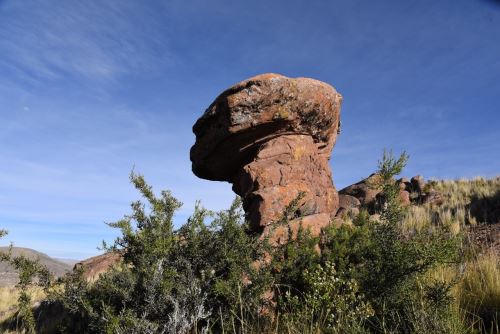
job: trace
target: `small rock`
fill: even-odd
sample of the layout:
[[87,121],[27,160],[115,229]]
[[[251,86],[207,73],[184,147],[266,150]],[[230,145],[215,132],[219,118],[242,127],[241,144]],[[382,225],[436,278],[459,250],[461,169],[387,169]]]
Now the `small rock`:
[[361,206],[361,202],[355,197],[350,195],[343,194],[339,194],[339,208],[343,208],[347,209],[354,208],[358,208]]
[[409,206],[411,203],[410,198],[410,194],[408,191],[404,190],[400,190],[399,197],[401,201],[401,205],[404,206]]
[[357,183],[347,187],[339,191],[339,195],[348,195],[357,198],[360,202],[362,206],[366,207],[370,207],[374,205],[377,195],[382,191],[380,186],[381,182],[381,178],[379,174],[372,174],[367,178]]
[[424,191],[425,183],[424,178],[420,175],[418,175],[411,178],[411,182],[412,190],[416,192],[421,193]]
[[422,203],[424,204],[439,205],[443,204],[443,198],[441,193],[432,189],[422,196]]

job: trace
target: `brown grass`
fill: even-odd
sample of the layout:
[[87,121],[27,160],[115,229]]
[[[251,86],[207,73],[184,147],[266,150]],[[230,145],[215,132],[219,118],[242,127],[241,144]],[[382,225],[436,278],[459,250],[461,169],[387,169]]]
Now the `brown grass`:
[[[446,228],[455,234],[463,232],[465,237],[467,255],[460,266],[456,268],[448,267],[437,268],[432,274],[432,279],[457,282],[452,291],[455,302],[454,306],[459,312],[475,329],[490,333],[500,333],[500,249],[491,248],[487,245],[476,244],[468,234],[469,228],[478,224],[500,224],[500,219],[492,209],[492,203],[497,203],[500,192],[500,177],[489,179],[478,177],[471,180],[431,181],[430,186],[443,194],[444,203],[440,206],[424,205],[410,207],[403,224],[404,231],[420,230],[438,228]],[[483,218],[487,217],[489,221]]]
[[479,317],[483,322],[482,326],[488,328],[494,327],[498,330],[500,318],[500,258],[494,252],[490,252],[480,256],[474,261],[466,263],[467,267],[462,277],[457,286],[456,293],[456,300],[461,309],[469,316],[473,317]]
[[[19,289],[15,287],[0,287],[0,322],[1,322],[13,315],[17,310],[17,300],[19,296]],[[45,294],[42,288],[38,287],[34,287],[30,289],[30,293],[32,298],[33,304],[41,301],[45,298]]]

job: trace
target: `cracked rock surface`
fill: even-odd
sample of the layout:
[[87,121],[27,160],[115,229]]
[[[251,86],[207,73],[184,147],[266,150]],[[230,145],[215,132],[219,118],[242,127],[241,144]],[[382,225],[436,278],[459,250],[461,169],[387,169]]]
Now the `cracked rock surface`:
[[264,231],[281,217],[287,205],[300,194],[305,194],[298,204],[297,216],[304,216],[308,224],[316,228],[326,225],[334,217],[339,205],[338,195],[332,181],[332,175],[328,162],[337,137],[342,97],[332,86],[317,80],[306,78],[290,78],[276,74],[263,74],[238,83],[221,93],[192,127],[197,139],[190,153],[193,172],[199,177],[210,180],[226,181],[233,184],[233,190],[243,198],[244,209],[254,231]]

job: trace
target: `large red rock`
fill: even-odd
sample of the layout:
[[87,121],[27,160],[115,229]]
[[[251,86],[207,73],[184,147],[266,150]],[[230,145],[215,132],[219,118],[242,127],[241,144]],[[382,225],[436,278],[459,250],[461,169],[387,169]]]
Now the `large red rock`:
[[[332,86],[314,79],[302,78],[293,79],[277,74],[263,74],[238,83],[219,95],[192,128],[197,138],[190,154],[193,172],[198,176],[205,179],[231,182],[235,192],[243,198],[244,208],[254,230],[258,231],[278,220],[282,215],[286,206],[300,194],[304,195],[298,204],[296,215],[321,217],[319,225],[324,225],[325,216],[333,218],[338,208],[338,195],[332,181],[331,171],[328,162],[338,133],[342,97]],[[309,217],[307,225],[314,225]]]
[[122,255],[118,252],[109,252],[104,254],[93,257],[87,259],[77,263],[74,267],[75,270],[82,268],[83,270],[83,276],[85,280],[92,282],[96,281],[100,275],[106,272],[113,266],[118,264],[122,259]]

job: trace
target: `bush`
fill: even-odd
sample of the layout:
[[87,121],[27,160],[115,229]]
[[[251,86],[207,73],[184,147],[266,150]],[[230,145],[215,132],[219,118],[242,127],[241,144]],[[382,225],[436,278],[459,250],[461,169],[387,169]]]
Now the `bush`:
[[357,282],[353,279],[347,279],[342,274],[336,271],[334,264],[328,262],[323,265],[317,265],[312,271],[304,270],[304,291],[300,294],[291,294],[288,289],[282,301],[284,323],[288,328],[292,327],[296,329],[303,328],[302,332],[317,332],[315,331],[334,333],[358,333],[363,330],[363,322],[373,315],[373,310],[360,291]]
[[[52,296],[53,300],[63,303],[69,312],[70,323],[77,324],[79,332],[132,333],[169,333],[204,332],[210,329],[218,331],[228,326],[235,326],[235,319],[239,319],[238,328],[244,326],[243,319],[249,319],[251,309],[257,309],[264,291],[266,275],[259,274],[259,269],[251,266],[260,256],[256,237],[249,234],[242,218],[240,200],[236,199],[229,210],[214,214],[197,204],[194,213],[178,231],[173,228],[173,215],[181,204],[167,191],[162,192],[160,197],[156,197],[141,175],[131,174],[131,181],[147,201],[147,206],[139,201],[132,203],[132,214],[109,226],[120,229],[121,234],[111,246],[103,245],[109,251],[120,251],[124,255],[122,264],[103,275],[93,284],[86,283],[78,272],[66,277],[64,293]],[[69,333],[76,328],[66,328]],[[250,283],[244,284],[243,276]],[[211,217],[211,222],[206,224]]]
[[[380,219],[374,220],[364,210],[354,219],[353,225],[329,226],[317,238],[300,226],[295,236],[283,245],[271,247],[266,238],[250,233],[242,213],[240,200],[236,199],[228,210],[217,213],[210,212],[197,203],[193,215],[177,231],[173,226],[173,216],[181,204],[166,190],[157,197],[141,175],[131,174],[131,181],[145,200],[132,203],[132,213],[109,226],[120,230],[120,235],[111,246],[104,244],[104,250],[122,253],[123,261],[92,283],[84,281],[81,271],[74,271],[50,289],[49,302],[62,308],[60,314],[64,317],[60,331],[70,333],[182,333],[227,332],[250,333],[268,332],[307,333],[424,333],[464,333],[463,320],[452,305],[451,289],[455,281],[429,280],[429,273],[438,266],[453,266],[456,262],[461,238],[443,228],[412,229],[402,226],[406,212],[399,201],[399,190],[393,177],[400,173],[408,158],[405,153],[396,160],[391,153],[385,153],[379,164],[380,184],[374,185],[384,190],[379,202]],[[298,198],[287,207],[279,224],[288,224],[290,219],[299,219],[295,215]]]
[[[36,329],[36,321],[33,310],[33,304],[32,295],[35,290],[39,292],[40,288],[47,290],[51,284],[52,276],[48,270],[36,260],[32,260],[23,255],[16,256],[12,256],[11,248],[7,253],[0,252],[0,262],[7,262],[18,272],[19,278],[16,288],[19,292],[17,302],[17,311],[15,315],[6,321],[3,325],[4,329],[20,331],[27,333],[35,333]],[[0,229],[0,238],[7,235],[7,231]]]
[[[439,265],[456,263],[460,243],[460,239],[441,229],[431,229],[423,231],[414,231],[410,233],[402,227],[402,223],[405,211],[399,200],[399,189],[393,180],[394,176],[400,173],[408,157],[403,153],[397,161],[391,154],[384,153],[383,159],[379,163],[379,172],[381,176],[384,202],[381,206],[381,220],[371,220],[367,213],[362,213],[355,219],[353,227],[345,226],[338,228],[331,227],[325,231],[323,251],[325,260],[334,263],[357,281],[375,311],[374,317],[369,320],[371,330],[383,332],[417,332],[414,314],[409,312],[419,306],[419,312],[426,314],[434,314],[438,312],[446,312],[451,301],[448,289],[443,290],[441,294],[422,294],[422,290],[431,290],[433,286],[426,286],[425,276],[428,272]],[[447,287],[451,282],[443,282]],[[431,306],[441,305],[437,308]]]
[[[363,329],[375,332],[419,332],[422,328],[420,321],[425,318],[429,327],[437,331],[455,333],[464,331],[455,309],[451,308],[452,300],[450,291],[453,281],[429,281],[426,276],[437,266],[458,264],[458,253],[462,238],[441,227],[422,230],[409,230],[402,225],[406,210],[400,203],[399,188],[394,181],[394,176],[401,172],[408,158],[404,153],[396,160],[391,153],[385,153],[379,165],[380,184],[374,185],[382,189],[379,206],[380,220],[372,220],[366,211],[362,211],[354,221],[354,225],[328,226],[319,240],[320,254],[314,249],[319,239],[311,237],[306,231],[300,230],[297,238],[274,250],[273,256],[275,260],[274,275],[275,294],[278,298],[278,310],[290,330],[289,323],[311,332],[320,331],[340,331],[350,328],[358,332]],[[311,282],[311,272],[320,277],[325,273],[337,280],[344,288],[328,287],[337,294],[335,299],[325,288],[329,285],[319,287]],[[339,317],[344,322],[338,325],[327,321],[323,315],[338,312],[342,305],[351,305],[351,318]],[[374,312],[356,312],[355,303],[369,307]],[[355,286],[359,294],[345,288],[350,285]]]

